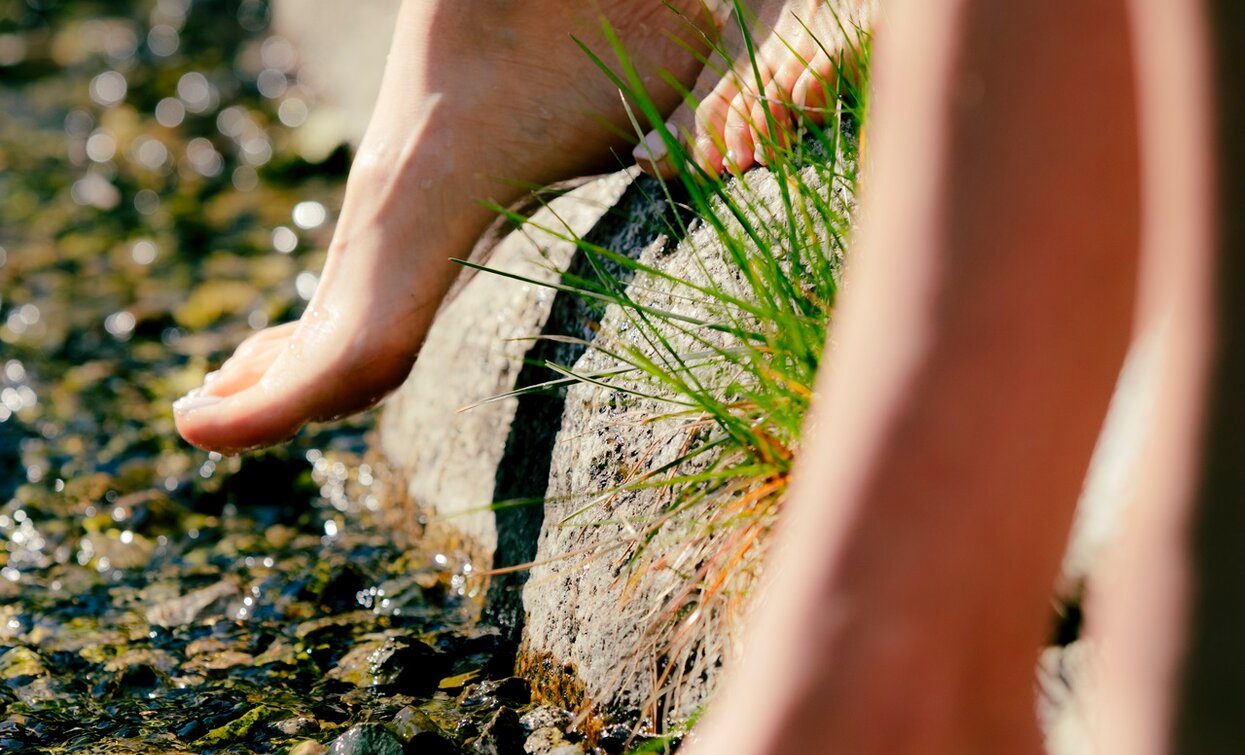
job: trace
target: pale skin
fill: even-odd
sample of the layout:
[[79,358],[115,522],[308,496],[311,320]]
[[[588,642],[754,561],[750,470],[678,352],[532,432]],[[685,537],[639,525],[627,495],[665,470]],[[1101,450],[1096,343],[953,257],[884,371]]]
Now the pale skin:
[[[1142,503],[1118,560],[1120,578],[1097,604],[1090,626],[1108,650],[1097,695],[1102,752],[1163,752],[1185,740],[1175,690],[1198,691],[1181,669],[1194,573],[1186,565],[1194,514],[1214,327],[1210,273],[1216,246],[1211,138],[1214,127],[1205,15],[1229,6],[1218,0],[893,0],[876,62],[877,112],[858,240],[804,459],[771,571],[780,574],[757,617],[747,658],[735,668],[690,749],[696,755],[784,753],[1021,753],[1042,751],[1033,713],[1033,665],[1048,630],[1050,589],[1088,458],[1132,331],[1163,321],[1170,357]],[[672,35],[691,45],[710,22],[691,1],[677,18],[658,0],[562,1],[404,2],[378,110],[356,161],[320,288],[302,320],[255,335],[177,414],[179,432],[198,446],[229,452],[280,441],[305,424],[369,406],[404,378],[461,258],[492,217],[479,200],[507,204],[519,191],[493,180],[504,163],[515,180],[540,184],[606,167],[616,144],[595,118],[626,123],[615,92],[582,84],[583,57],[568,35],[592,42],[598,15],[609,17],[651,81],[673,129],[708,171],[743,170],[759,160],[760,109],[769,106],[779,123],[823,95],[809,83],[834,76],[829,58],[800,44],[803,24],[829,30],[825,6],[808,0],[764,0],[754,9],[762,24],[763,97],[740,84],[754,77],[743,59],[704,70]],[[661,68],[695,90],[698,108],[655,86]],[[651,137],[636,152],[650,171],[668,173],[667,159]],[[487,53],[464,63],[452,52],[465,48]],[[863,4],[841,7],[867,18]]]
[[[602,119],[625,132],[632,127],[617,90],[605,75],[595,71],[575,39],[610,58],[600,19],[607,18],[638,68],[657,107],[670,115],[670,127],[709,172],[746,169],[756,162],[755,137],[749,125],[759,102],[771,102],[779,122],[787,122],[793,95],[804,105],[823,103],[825,83],[835,79],[831,58],[812,44],[806,25],[828,40],[842,40],[833,12],[816,0],[769,1],[758,5],[756,28],[765,98],[760,96],[738,34],[726,33],[730,64],[716,57],[707,68],[705,37],[718,32],[701,0],[598,0],[591,2],[540,0],[518,4],[504,0],[408,0],[402,4],[376,110],[354,163],[319,288],[301,320],[253,335],[201,388],[175,405],[177,429],[191,444],[228,454],[281,441],[309,422],[338,418],[373,405],[405,379],[436,310],[460,269],[450,259],[467,257],[475,240],[496,216],[484,203],[510,205],[530,186],[617,168],[617,155],[633,148],[601,124]],[[671,158],[641,147],[642,165],[656,173],[669,172]],[[691,90],[690,102],[660,80],[663,71]],[[846,20],[861,7],[861,0],[836,0]]]

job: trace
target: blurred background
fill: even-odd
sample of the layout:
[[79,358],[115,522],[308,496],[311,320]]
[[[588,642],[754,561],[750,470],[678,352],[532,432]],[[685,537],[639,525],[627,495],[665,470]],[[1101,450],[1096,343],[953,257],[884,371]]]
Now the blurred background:
[[375,521],[383,472],[366,457],[371,414],[307,432],[278,450],[238,460],[198,451],[179,440],[169,406],[258,328],[296,318],[312,295],[342,195],[351,142],[361,135],[383,61],[395,2],[290,2],[277,9],[260,0],[0,0],[0,751],[258,752],[287,747],[301,737],[331,738],[336,728],[394,711],[395,700],[324,676],[348,665],[346,652],[379,631],[393,647],[417,647],[414,637],[436,637],[440,650],[457,642],[440,609],[453,606],[463,575],[449,575],[445,555],[403,552]]

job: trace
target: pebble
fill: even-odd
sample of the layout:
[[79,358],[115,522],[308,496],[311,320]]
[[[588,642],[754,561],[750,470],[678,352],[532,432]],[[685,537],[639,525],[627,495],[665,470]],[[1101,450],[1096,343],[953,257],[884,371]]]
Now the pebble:
[[524,746],[524,733],[517,714],[512,708],[504,707],[498,710],[485,726],[480,735],[468,744],[471,751],[485,755],[525,755]]
[[525,730],[531,732],[544,728],[552,728],[565,731],[569,729],[574,719],[573,715],[565,709],[547,705],[542,705],[531,710],[523,715],[520,720]]
[[432,691],[449,668],[450,659],[419,640],[401,636],[388,636],[381,640],[366,641],[357,645],[348,652],[329,673],[329,677],[352,683],[359,687],[392,689],[412,694]]
[[492,707],[502,704],[521,706],[528,704],[531,700],[531,687],[528,681],[519,677],[509,677],[504,679],[487,681],[471,685],[464,689],[457,702],[460,706],[469,707],[486,705]]
[[330,751],[321,744],[312,740],[305,740],[293,746],[289,751],[289,755],[324,755]]
[[303,735],[319,731],[319,724],[315,718],[307,716],[296,716],[276,722],[273,725],[276,729],[289,736],[296,736]]
[[328,751],[333,755],[404,755],[404,746],[393,733],[381,723],[361,723],[354,726],[332,742]]

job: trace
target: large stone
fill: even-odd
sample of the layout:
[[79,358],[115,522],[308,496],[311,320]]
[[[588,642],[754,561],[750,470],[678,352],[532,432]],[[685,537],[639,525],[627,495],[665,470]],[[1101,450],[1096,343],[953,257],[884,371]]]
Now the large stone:
[[[407,473],[409,499],[428,521],[425,541],[463,548],[477,570],[535,562],[520,602],[517,597],[528,572],[493,576],[485,615],[513,634],[526,622],[519,669],[533,680],[535,697],[557,704],[629,715],[641,710],[682,719],[702,703],[735,634],[737,614],[711,607],[675,642],[668,630],[688,581],[680,568],[700,561],[716,547],[713,538],[685,538],[700,513],[691,509],[652,539],[633,525],[659,516],[672,498],[668,487],[609,493],[627,479],[638,479],[681,457],[705,423],[686,417],[659,420],[672,406],[657,398],[637,398],[599,384],[573,382],[550,393],[513,396],[459,413],[458,408],[492,396],[563,377],[544,364],[572,365],[580,375],[609,372],[619,366],[610,356],[587,345],[598,340],[611,349],[632,345],[659,357],[631,325],[625,309],[481,273],[443,311],[408,382],[386,407],[381,434],[385,454]],[[720,318],[707,304],[669,281],[667,275],[744,293],[741,280],[712,228],[702,223],[682,242],[666,233],[695,224],[690,216],[677,217],[662,186],[647,179],[634,180],[618,198],[626,177],[614,177],[566,198],[569,203],[588,195],[615,206],[602,218],[600,205],[579,217],[554,207],[584,241],[636,258],[660,273],[641,275],[627,291],[636,304],[691,318]],[[494,253],[491,266],[518,276],[557,283],[561,268],[578,277],[592,277],[592,262],[573,245],[530,228],[507,238]],[[778,201],[778,183],[762,170],[750,175],[748,193],[772,205]],[[705,351],[703,337],[668,328],[667,341],[683,354]],[[729,595],[746,592],[760,548],[748,554]],[[631,560],[642,541],[652,557],[648,562]],[[666,655],[669,674],[645,661]],[[536,504],[488,509],[491,503],[516,501]],[[614,265],[613,274],[626,284],[628,270]],[[534,218],[537,225],[550,225],[549,213]]]
[[[587,233],[614,203],[629,181],[625,174],[600,179],[554,201],[532,217],[532,225],[506,236],[490,253],[488,266],[507,275],[537,282],[529,283],[492,273],[476,273],[440,311],[408,380],[386,404],[380,427],[381,446],[390,462],[405,475],[408,496],[418,512],[409,512],[406,522],[418,516],[428,521],[423,543],[439,543],[479,569],[508,565],[493,558],[498,550],[497,515],[489,508],[500,500],[539,506],[548,472],[531,433],[555,433],[558,414],[554,413],[551,426],[540,418],[543,398],[489,400],[532,382],[534,367],[524,366],[536,347],[531,339],[541,333],[557,298],[553,289],[540,285],[555,283],[575,254],[575,243],[558,236]],[[534,555],[534,532],[524,535],[520,526],[506,532],[516,542],[509,563],[521,563]],[[501,513],[513,520],[528,515],[524,511]]]
[[[524,596],[526,621],[520,657],[521,670],[546,683],[569,669],[583,685],[569,697],[550,697],[558,704],[590,703],[597,712],[684,719],[703,704],[738,632],[742,612],[728,607],[748,592],[763,551],[763,541],[732,563],[720,599],[701,604],[692,574],[715,561],[731,532],[711,533],[702,526],[721,499],[711,497],[675,512],[678,491],[672,486],[627,487],[632,483],[700,471],[716,457],[710,455],[679,461],[716,429],[701,416],[669,402],[669,391],[651,378],[622,376],[600,383],[582,382],[570,387],[552,461],[540,542]],[[737,267],[710,224],[693,224],[691,234],[681,241],[660,237],[641,251],[639,263],[657,272],[640,272],[627,290],[634,307],[647,307],[696,321],[727,322],[721,303],[671,279],[717,289],[744,300],[751,297]],[[611,355],[633,350],[658,363],[682,356],[704,385],[724,385],[729,365],[721,359],[687,357],[736,345],[729,334],[674,323],[657,325],[661,340],[635,322],[635,308],[611,305],[604,314],[595,344],[573,366],[578,375],[611,374],[624,365]],[[763,171],[750,173],[746,196],[759,206],[778,206],[778,187],[774,177]],[[760,526],[766,529],[774,518],[767,514]]]

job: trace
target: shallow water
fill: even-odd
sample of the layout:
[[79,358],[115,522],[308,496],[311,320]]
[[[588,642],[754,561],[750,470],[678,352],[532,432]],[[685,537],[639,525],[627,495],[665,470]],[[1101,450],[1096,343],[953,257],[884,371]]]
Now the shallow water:
[[170,406],[256,328],[296,317],[315,289],[315,274],[344,182],[345,151],[323,151],[324,133],[306,135],[316,107],[297,79],[293,46],[267,31],[267,4],[253,0],[0,0],[0,545],[0,752],[258,752],[280,750],[307,739],[327,744],[360,722],[385,722],[388,729],[354,729],[355,738],[398,736],[399,743],[455,748],[479,735],[526,703],[526,686],[471,687],[509,672],[496,634],[468,628],[460,619],[468,567],[436,554],[399,549],[376,520],[384,490],[364,453],[368,417],[312,430],[281,450],[239,461],[197,451],[175,437]]

